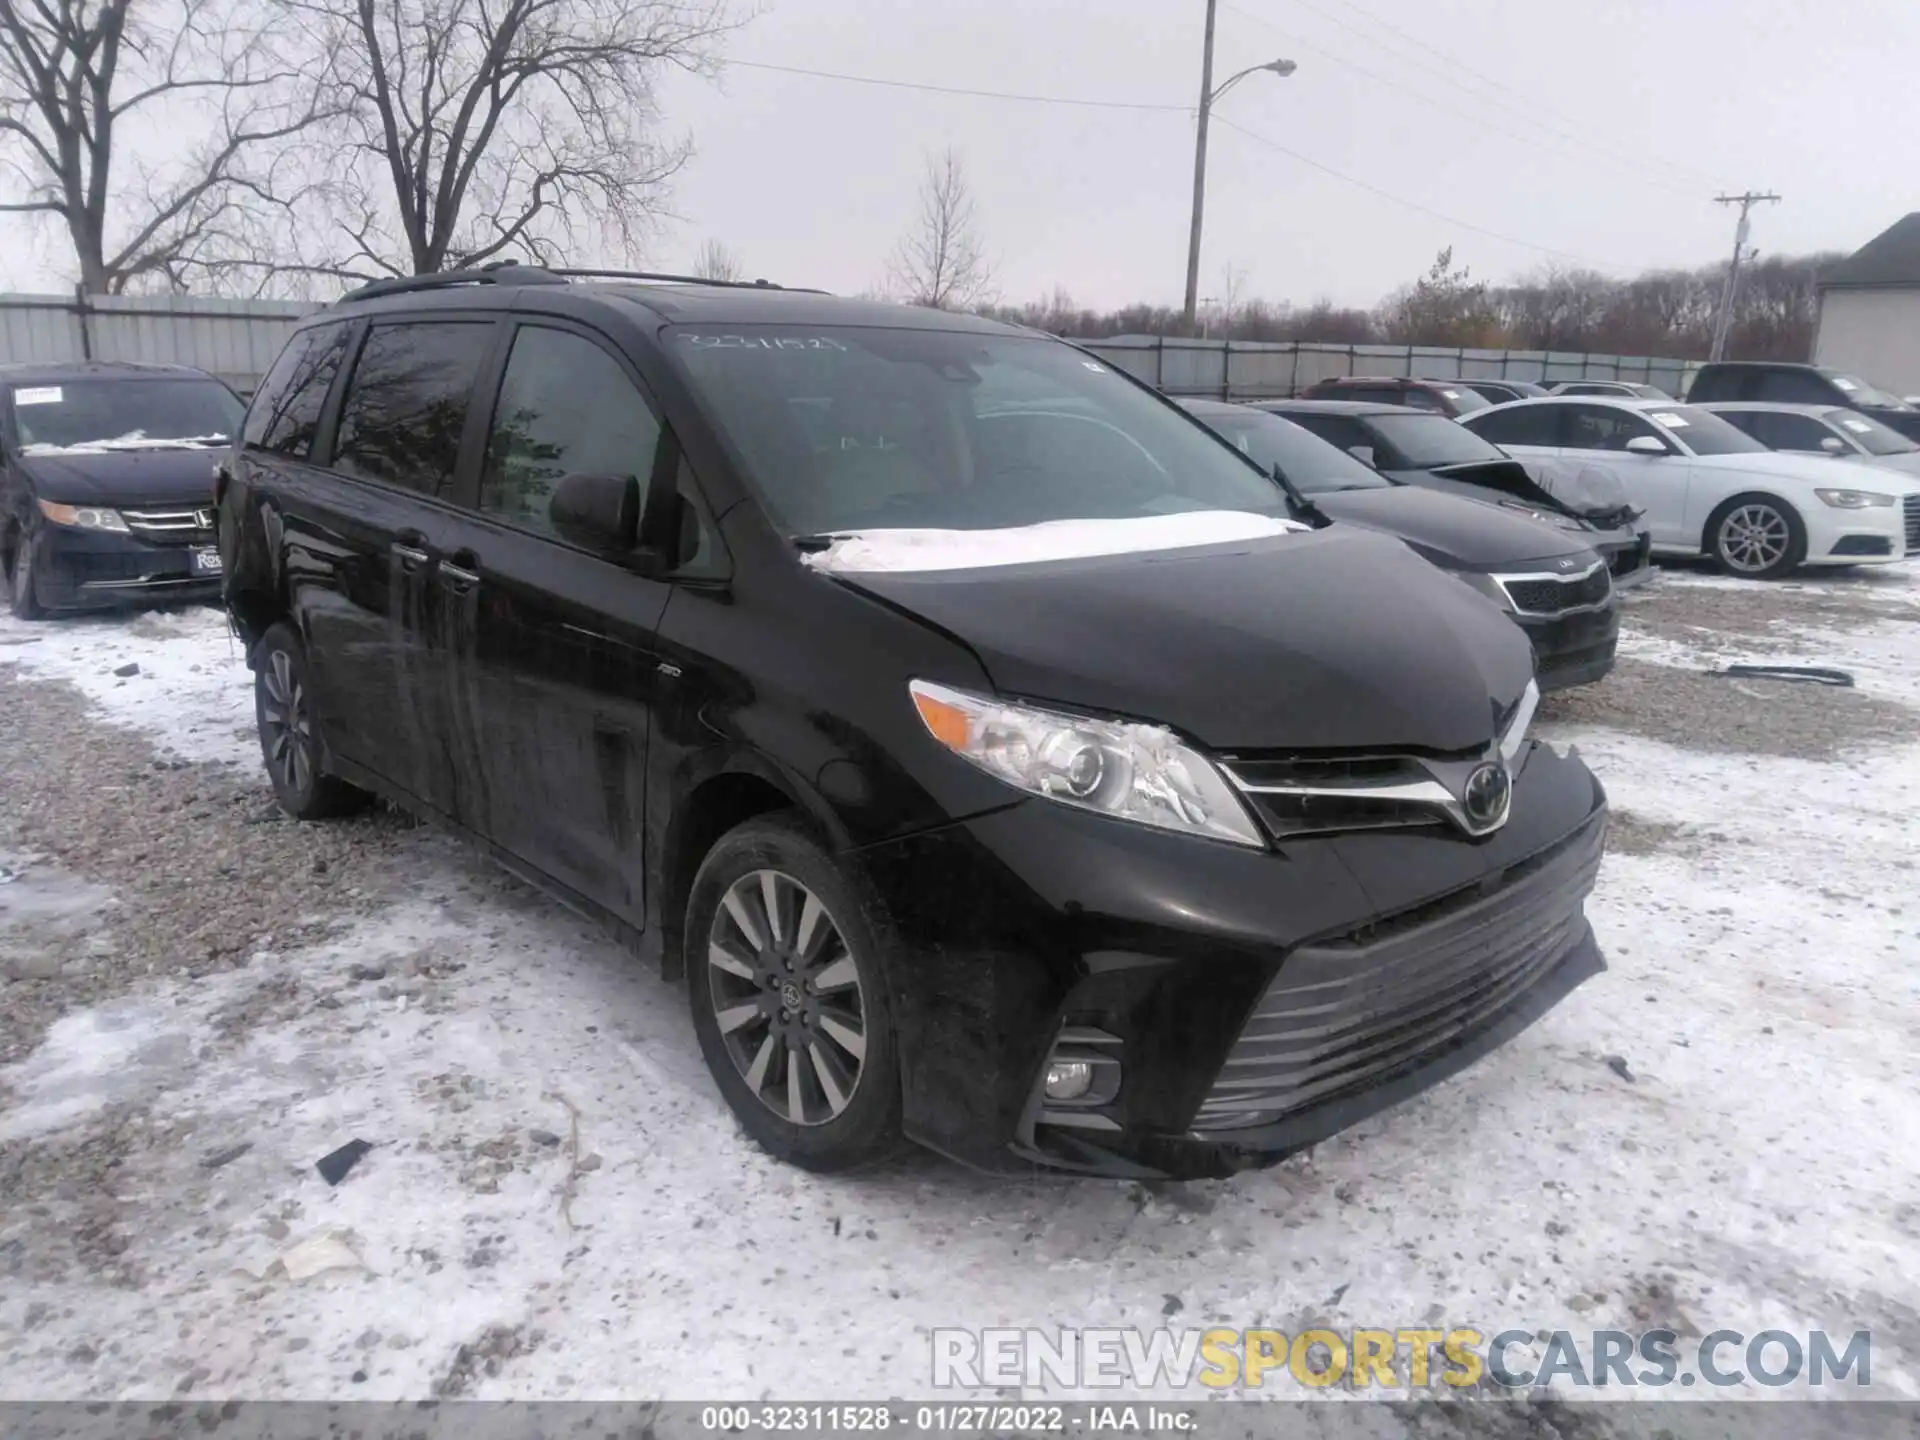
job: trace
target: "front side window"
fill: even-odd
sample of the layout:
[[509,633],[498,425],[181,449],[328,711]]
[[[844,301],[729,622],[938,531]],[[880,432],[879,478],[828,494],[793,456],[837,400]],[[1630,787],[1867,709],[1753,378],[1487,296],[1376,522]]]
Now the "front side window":
[[[1277,465],[1299,490],[1308,494],[1361,489],[1392,488],[1392,483],[1346,452],[1297,425],[1274,415],[1251,410],[1234,414],[1202,413],[1199,418],[1265,470]],[[1366,444],[1363,436],[1352,443]]]
[[335,470],[427,494],[443,493],[452,481],[475,379],[492,329],[491,322],[406,322],[373,326],[364,342],[343,401],[333,459]]
[[227,444],[241,423],[244,406],[229,388],[212,378],[90,378],[43,385],[18,385],[12,393],[14,420],[23,455],[126,450],[209,448]]
[[1383,469],[1426,469],[1448,465],[1504,461],[1510,458],[1464,424],[1440,415],[1377,414],[1368,416],[1366,422],[1376,446],[1376,464]]
[[1551,405],[1528,405],[1476,415],[1462,422],[1488,442],[1500,446],[1554,447],[1559,445],[1559,421],[1566,407]]
[[342,322],[301,331],[292,337],[257,390],[245,417],[243,444],[297,459],[309,457],[327,396],[345,356],[352,328]]
[[663,332],[663,345],[732,449],[774,521],[799,536],[887,528],[993,529],[1075,519],[1137,518],[1216,509],[1286,517],[1285,496],[1267,477],[1171,404],[1072,347],[1047,338],[901,328],[771,325],[705,327],[679,324]]
[[632,476],[644,490],[650,478],[662,427],[645,397],[611,353],[578,334],[541,326],[524,326],[515,335],[493,416],[481,478],[480,509],[551,534],[548,506],[558,480],[570,473]]
[[1566,406],[1567,437],[1563,443],[1567,448],[1587,450],[1624,451],[1631,440],[1642,437],[1663,438],[1649,422],[1632,411],[1602,405]]

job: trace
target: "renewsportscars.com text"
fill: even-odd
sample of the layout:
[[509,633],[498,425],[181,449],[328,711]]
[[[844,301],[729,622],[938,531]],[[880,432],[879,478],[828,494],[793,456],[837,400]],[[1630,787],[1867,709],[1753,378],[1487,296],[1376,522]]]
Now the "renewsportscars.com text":
[[1865,1387],[1871,1384],[1871,1333],[1716,1330],[1702,1337],[1681,1337],[1673,1330],[1497,1331],[1419,1327],[1311,1329],[1291,1334],[1272,1329],[1142,1330],[1118,1329],[935,1329],[931,1335],[933,1385],[956,1390],[1002,1387],[1151,1390],[1195,1386],[1219,1391],[1342,1386],[1370,1390],[1461,1389],[1488,1384],[1510,1388],[1687,1387]]

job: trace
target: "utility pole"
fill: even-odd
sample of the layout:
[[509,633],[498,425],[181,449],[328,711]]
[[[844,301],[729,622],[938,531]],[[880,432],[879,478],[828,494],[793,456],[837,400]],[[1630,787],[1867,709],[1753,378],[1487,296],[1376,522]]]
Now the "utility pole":
[[1196,144],[1189,246],[1183,305],[1183,329],[1191,334],[1195,322],[1198,291],[1209,122],[1212,105],[1240,81],[1255,72],[1270,72],[1283,78],[1295,72],[1296,63],[1289,59],[1279,59],[1248,67],[1234,74],[1216,88],[1212,84],[1214,40],[1217,0],[1206,0],[1202,74],[1196,133]]
[[1739,277],[1750,229],[1749,213],[1754,204],[1763,202],[1778,203],[1782,198],[1776,194],[1748,192],[1738,195],[1722,195],[1715,197],[1717,203],[1728,205],[1737,204],[1740,208],[1731,263],[1723,289],[1710,352],[1710,361],[1717,362],[1722,360],[1732,321]]
[[1194,325],[1198,291],[1208,132],[1211,106],[1214,97],[1212,75],[1217,0],[1206,0],[1202,71],[1197,126],[1189,248],[1183,304],[1183,328],[1190,333]]

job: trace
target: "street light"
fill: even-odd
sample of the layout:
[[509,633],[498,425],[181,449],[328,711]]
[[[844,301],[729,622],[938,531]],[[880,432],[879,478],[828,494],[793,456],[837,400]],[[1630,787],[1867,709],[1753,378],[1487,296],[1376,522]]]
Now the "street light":
[[1269,72],[1281,77],[1291,75],[1297,67],[1293,60],[1282,58],[1246,68],[1234,74],[1216,88],[1212,82],[1216,0],[1207,0],[1201,93],[1198,113],[1191,227],[1183,310],[1183,327],[1190,332],[1195,322],[1204,202],[1207,140],[1211,106],[1240,80],[1253,73]]

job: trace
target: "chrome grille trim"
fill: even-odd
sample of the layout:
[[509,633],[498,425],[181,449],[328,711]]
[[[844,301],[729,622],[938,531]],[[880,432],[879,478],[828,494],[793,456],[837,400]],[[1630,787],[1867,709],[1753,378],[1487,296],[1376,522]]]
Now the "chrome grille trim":
[[1902,500],[1906,551],[1909,556],[1920,556],[1920,493],[1905,495]]
[[[1496,582],[1516,613],[1531,616],[1555,616],[1603,609],[1612,597],[1612,577],[1605,559],[1596,559],[1594,563],[1578,573],[1536,572],[1492,574],[1491,578]],[[1593,598],[1576,598],[1572,602],[1545,609],[1523,604],[1513,591],[1516,585],[1539,587],[1543,582],[1558,586],[1567,596],[1579,596],[1598,575],[1599,581]]]

